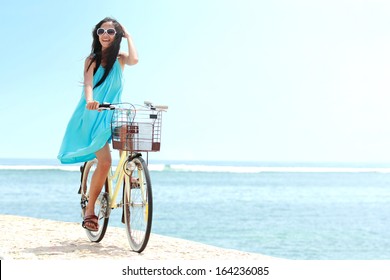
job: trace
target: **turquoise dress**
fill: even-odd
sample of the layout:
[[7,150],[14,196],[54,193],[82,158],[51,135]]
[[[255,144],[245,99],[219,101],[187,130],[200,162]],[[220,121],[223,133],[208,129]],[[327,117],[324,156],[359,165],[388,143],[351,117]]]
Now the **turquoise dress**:
[[[111,132],[110,125],[113,111],[109,111],[105,110],[100,112],[86,109],[86,103],[84,89],[80,100],[68,124],[58,156],[58,159],[64,164],[69,164],[88,161],[96,157],[95,153],[102,148],[111,138]],[[111,103],[120,103],[123,86],[122,70],[119,61],[116,60],[109,74],[104,82],[98,87],[93,90],[93,98],[100,103],[106,102]],[[104,68],[100,66],[94,75],[93,81],[94,85],[100,80],[104,73]]]

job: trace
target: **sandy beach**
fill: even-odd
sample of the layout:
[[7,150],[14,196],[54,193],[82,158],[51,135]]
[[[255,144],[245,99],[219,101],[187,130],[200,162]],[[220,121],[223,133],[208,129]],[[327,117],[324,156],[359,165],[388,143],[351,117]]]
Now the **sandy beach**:
[[103,240],[99,243],[90,242],[79,223],[55,221],[10,215],[0,215],[1,232],[0,239],[0,259],[5,260],[73,260],[78,259],[82,260],[95,259],[158,260],[203,260],[207,259],[216,260],[276,260],[272,257],[258,254],[220,248],[186,240],[153,234],[151,236],[147,248],[140,254],[131,251],[129,246],[124,228],[109,227]]

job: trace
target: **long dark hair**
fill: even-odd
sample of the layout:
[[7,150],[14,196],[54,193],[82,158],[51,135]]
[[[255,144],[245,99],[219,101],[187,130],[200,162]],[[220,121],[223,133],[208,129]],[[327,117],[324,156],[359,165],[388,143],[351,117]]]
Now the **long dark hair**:
[[[102,77],[94,87],[95,88],[99,86],[104,82],[113,66],[118,56],[121,42],[124,33],[122,28],[120,24],[114,19],[109,17],[106,17],[98,23],[95,27],[92,32],[93,40],[91,52],[90,56],[91,60],[87,69],[87,71],[94,61],[96,64],[94,71],[94,75],[102,62],[102,57],[104,57],[105,67],[104,73]],[[101,27],[104,22],[112,22],[116,30],[116,34],[114,40],[110,46],[103,53],[101,44],[99,40],[99,36],[97,34],[97,29]]]

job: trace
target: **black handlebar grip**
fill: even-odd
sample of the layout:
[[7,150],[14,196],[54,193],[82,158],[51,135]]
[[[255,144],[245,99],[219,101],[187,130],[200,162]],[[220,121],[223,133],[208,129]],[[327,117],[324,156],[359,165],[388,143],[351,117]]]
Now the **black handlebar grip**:
[[112,109],[111,106],[111,104],[109,103],[101,103],[103,104],[99,104],[99,108],[108,108]]

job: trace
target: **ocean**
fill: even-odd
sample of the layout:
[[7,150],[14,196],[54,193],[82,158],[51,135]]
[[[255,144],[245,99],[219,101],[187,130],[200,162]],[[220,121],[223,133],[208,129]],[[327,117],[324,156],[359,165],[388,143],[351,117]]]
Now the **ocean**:
[[[191,240],[220,247],[264,254],[281,258],[303,260],[390,260],[390,239],[388,234],[390,227],[390,165],[372,164],[288,163],[226,162],[156,162],[151,161],[150,165],[153,190],[154,207],[152,233]],[[56,160],[44,160],[0,159],[0,213],[72,222],[81,222],[78,190],[79,186],[79,165],[59,165]],[[121,209],[113,210],[109,226],[122,227],[120,220]]]

